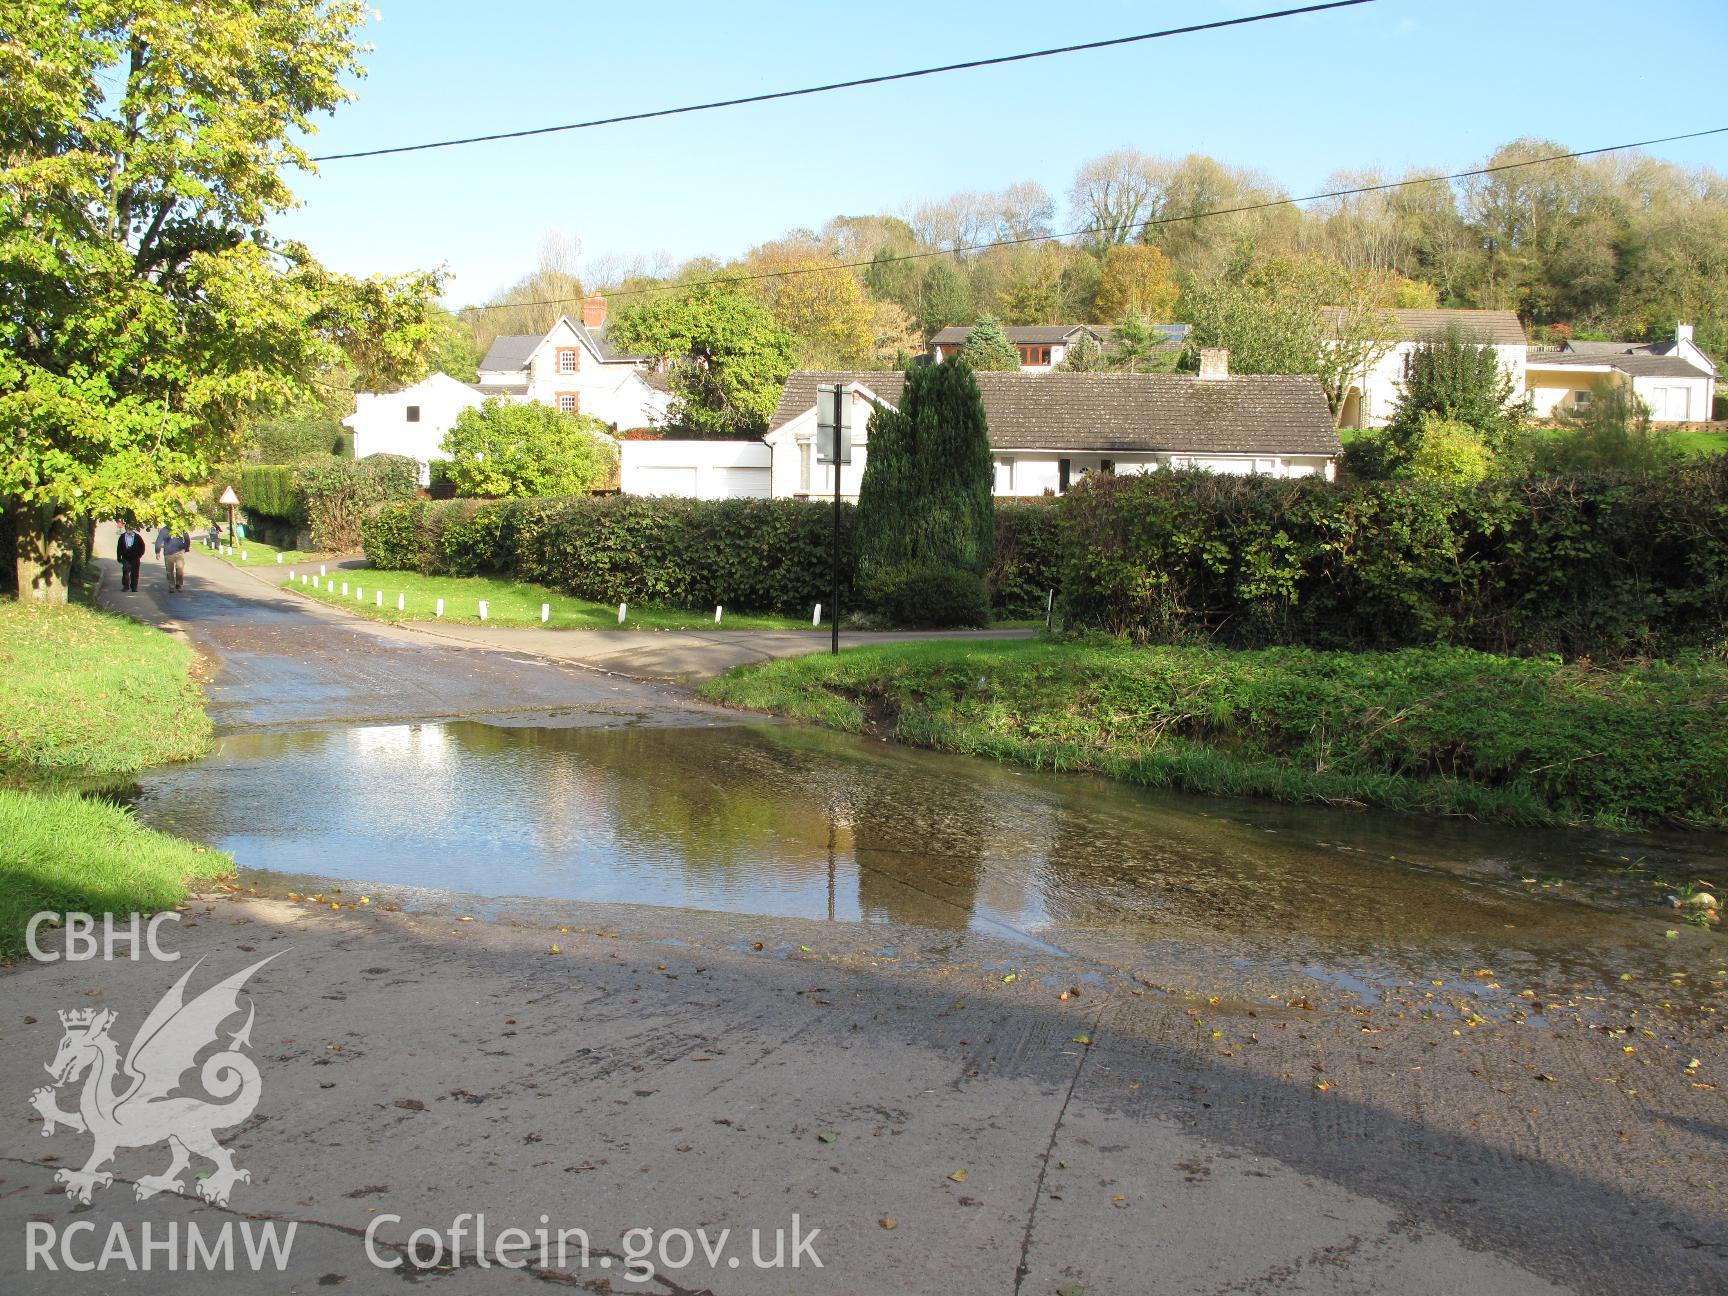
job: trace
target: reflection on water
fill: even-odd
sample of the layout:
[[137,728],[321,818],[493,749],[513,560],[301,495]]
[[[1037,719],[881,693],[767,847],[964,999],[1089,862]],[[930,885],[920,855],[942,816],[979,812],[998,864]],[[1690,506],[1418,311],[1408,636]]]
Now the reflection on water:
[[[147,821],[233,852],[246,868],[475,894],[628,902],[859,921],[896,920],[926,927],[1098,932],[1136,939],[1224,931],[1244,936],[1288,934],[1356,947],[1463,942],[1516,927],[1520,939],[1573,947],[1619,919],[1592,907],[1531,899],[1519,876],[1601,875],[1588,853],[1622,849],[1611,840],[1570,834],[1516,833],[1403,819],[1180,798],[1078,778],[1056,778],[794,727],[741,725],[716,728],[530,728],[454,723],[228,736],[208,761],[147,777],[137,808]],[[1674,870],[1691,873],[1720,863],[1720,839],[1695,838]]]

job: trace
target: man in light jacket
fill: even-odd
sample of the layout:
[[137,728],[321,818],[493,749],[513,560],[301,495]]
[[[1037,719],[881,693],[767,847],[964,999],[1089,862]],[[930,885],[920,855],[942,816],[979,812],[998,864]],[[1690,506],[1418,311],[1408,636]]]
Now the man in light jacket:
[[166,578],[171,589],[177,592],[182,590],[183,586],[186,556],[191,546],[190,534],[186,532],[174,530],[171,525],[164,525],[155,536],[155,550],[164,560]]

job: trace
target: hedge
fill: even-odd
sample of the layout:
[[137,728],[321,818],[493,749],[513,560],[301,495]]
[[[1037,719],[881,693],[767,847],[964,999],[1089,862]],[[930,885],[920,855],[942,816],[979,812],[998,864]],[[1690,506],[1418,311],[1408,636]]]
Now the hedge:
[[1417,482],[1337,484],[1311,479],[1287,481],[1181,472],[1087,479],[1057,504],[1062,600],[1070,623],[1154,642],[1209,641],[1236,647],[1287,645],[1361,649],[1444,643],[1503,653],[1615,658],[1723,646],[1728,619],[1728,456],[1716,456],[1661,475],[1629,480],[1539,479],[1454,486]]
[[260,516],[291,523],[303,521],[300,498],[294,487],[294,467],[290,465],[248,465],[240,468],[237,492],[246,511]]
[[310,527],[313,545],[320,550],[348,551],[362,546],[361,523],[367,510],[380,502],[409,499],[419,494],[419,463],[411,457],[377,454],[357,460],[335,458],[299,464],[292,469],[292,487],[301,511],[295,520],[304,520]]
[[[452,575],[497,575],[540,583],[600,602],[638,601],[697,608],[721,603],[745,611],[806,615],[816,602],[831,604],[831,503],[762,499],[710,501],[626,496],[557,499],[404,501],[376,506],[362,523],[360,536],[372,567]],[[1054,571],[1053,512],[1043,505],[997,509],[998,611],[1026,617],[1040,611]],[[854,607],[853,507],[842,506],[842,606]]]

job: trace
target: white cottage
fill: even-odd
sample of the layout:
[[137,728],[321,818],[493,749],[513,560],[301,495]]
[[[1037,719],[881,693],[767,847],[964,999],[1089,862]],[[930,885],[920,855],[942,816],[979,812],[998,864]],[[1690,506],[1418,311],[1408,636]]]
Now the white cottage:
[[479,366],[479,386],[485,393],[521,397],[569,412],[594,416],[622,431],[665,423],[671,399],[663,375],[653,372],[644,358],[617,351],[609,342],[606,329],[607,303],[598,293],[583,301],[581,322],[563,316],[543,335],[505,335],[495,339]]
[[[1229,375],[1224,351],[1207,351],[1199,374],[1050,373],[977,373],[995,460],[995,494],[1002,498],[1064,493],[1078,479],[1092,472],[1137,473],[1169,468],[1199,468],[1221,473],[1333,478],[1341,447],[1325,395],[1315,378],[1303,376]],[[905,386],[903,373],[797,371],[789,377],[765,440],[772,453],[772,494],[776,497],[832,498],[833,467],[816,462],[817,384],[846,385],[854,405],[853,461],[841,470],[841,495],[855,501],[868,457],[867,421],[876,402],[895,407]]]
[[396,393],[357,393],[355,412],[342,421],[354,434],[354,455],[357,459],[376,454],[402,455],[420,461],[422,485],[429,483],[429,463],[449,458],[442,449],[442,441],[463,410],[479,406],[487,396],[477,385],[466,384],[440,372]]
[[1527,382],[1535,416],[1547,418],[1563,413],[1579,414],[1604,392],[1617,387],[1626,389],[1649,410],[1652,420],[1659,423],[1699,423],[1712,419],[1717,366],[1694,342],[1692,325],[1680,324],[1672,342],[1655,343],[1567,341],[1555,350],[1531,350],[1527,363]]
[[[1492,348],[1501,369],[1512,381],[1514,393],[1525,391],[1527,340],[1516,312],[1503,310],[1457,309],[1400,309],[1387,312],[1396,323],[1379,358],[1352,379],[1339,412],[1338,425],[1347,428],[1383,427],[1390,421],[1409,370],[1412,355],[1422,343],[1435,341],[1454,333],[1465,340]],[[1342,307],[1325,307],[1324,314],[1329,327],[1341,331],[1346,312]]]

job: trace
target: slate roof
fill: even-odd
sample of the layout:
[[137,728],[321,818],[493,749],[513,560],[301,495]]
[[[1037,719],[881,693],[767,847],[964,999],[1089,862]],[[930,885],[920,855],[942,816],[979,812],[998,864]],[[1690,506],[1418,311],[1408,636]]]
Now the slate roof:
[[1631,352],[1589,352],[1531,351],[1526,367],[1540,369],[1607,366],[1632,376],[1687,378],[1709,377],[1708,373],[1680,356],[1659,354],[1648,351],[1638,350]]
[[[478,367],[484,372],[511,372],[525,368],[534,352],[545,339],[547,334],[532,335],[504,335],[496,338]],[[604,363],[636,363],[645,358],[617,351],[609,342],[605,326],[595,329],[590,329],[577,320],[571,319],[572,328],[591,345]]]
[[[1442,337],[1453,328],[1468,339],[1495,345],[1526,345],[1527,338],[1515,312],[1506,310],[1442,308],[1438,309],[1396,309],[1386,312],[1397,321],[1396,336],[1385,340],[1406,341],[1423,341]],[[1336,329],[1345,315],[1344,307],[1323,307],[1323,313],[1329,326]]]
[[530,335],[503,335],[496,337],[478,367],[482,372],[501,372],[518,370],[525,366],[533,352],[545,338],[544,334]]
[[[980,373],[976,376],[984,403],[991,445],[999,450],[1036,449],[1079,451],[1339,455],[1341,447],[1326,398],[1316,379],[1307,376],[1245,375],[1212,381],[1186,374],[1056,373],[1052,374]],[[814,407],[818,382],[858,382],[891,404],[898,401],[905,385],[902,372],[795,372],[788,377],[769,430],[779,428]]]

